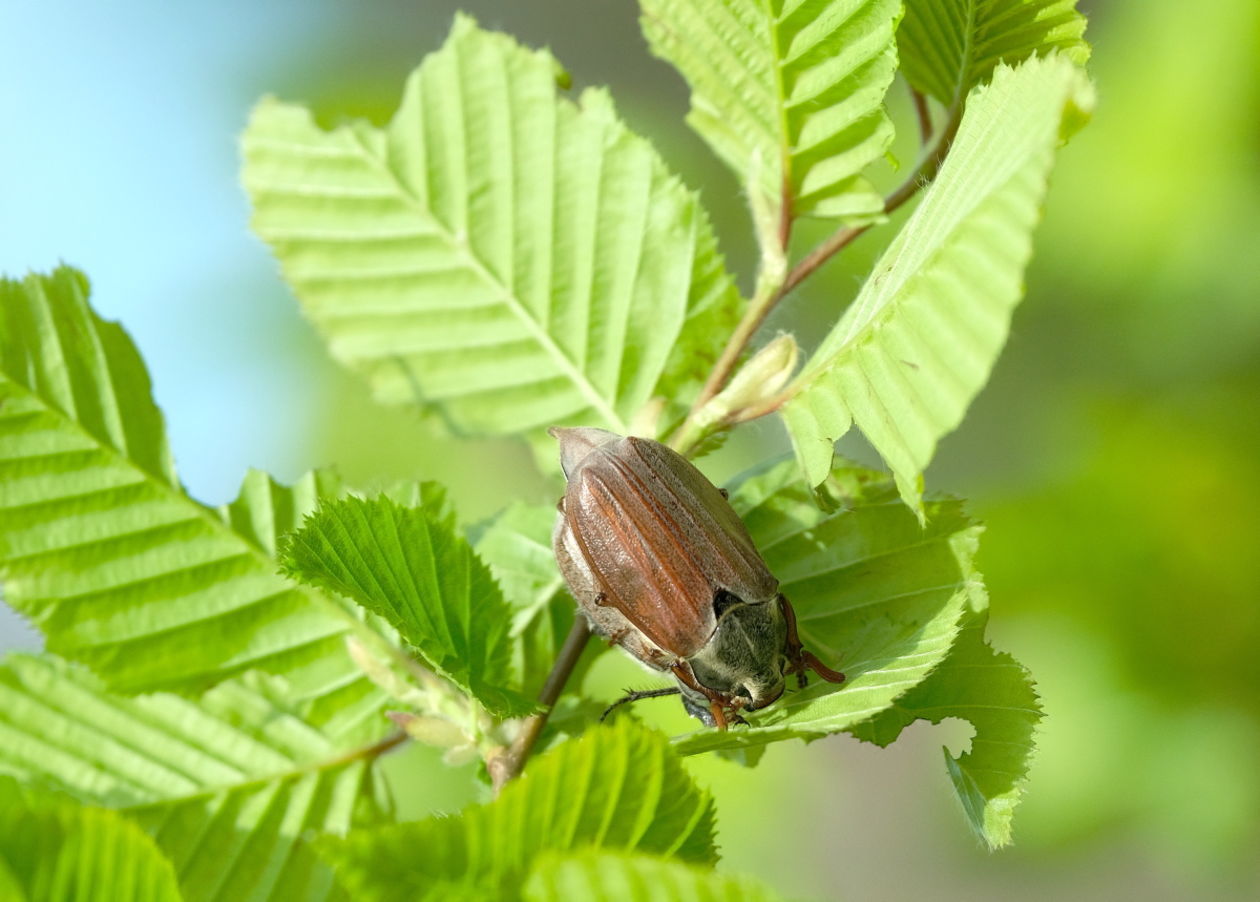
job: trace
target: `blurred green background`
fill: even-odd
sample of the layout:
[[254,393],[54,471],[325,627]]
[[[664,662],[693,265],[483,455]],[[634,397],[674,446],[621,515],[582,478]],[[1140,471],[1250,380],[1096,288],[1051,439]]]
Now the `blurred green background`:
[[[928,477],[929,488],[965,496],[988,526],[981,559],[994,603],[993,640],[1032,668],[1049,714],[1013,849],[989,855],[967,833],[938,751],[968,742],[963,725],[916,726],[886,752],[843,738],[774,747],[754,771],[720,761],[696,762],[697,773],[717,791],[727,868],[762,875],[785,892],[829,899],[1253,899],[1260,894],[1260,327],[1260,2],[1086,1],[1100,102],[1094,121],[1061,155],[1010,344],[962,429],[944,441]],[[556,496],[523,449],[508,443],[454,443],[409,412],[380,409],[329,363],[247,224],[248,210],[236,180],[235,138],[254,99],[267,92],[313,104],[328,122],[352,114],[387,119],[408,70],[441,41],[457,6],[533,45],[549,45],[581,85],[609,84],[631,126],[655,139],[688,182],[704,191],[732,265],[746,280],[753,257],[739,188],[682,124],[687,95],[675,73],[646,54],[631,0],[554,0],[176,5],[136,1],[104,5],[52,2],[7,8],[0,105],[9,132],[0,146],[0,269],[11,275],[70,261],[92,276],[98,310],[125,323],[147,357],[185,482],[203,501],[223,503],[251,464],[287,478],[331,462],[362,486],[404,475],[447,481],[468,521],[490,514],[512,495],[540,502]],[[816,279],[771,322],[814,343],[847,302],[890,230],[866,237]],[[412,814],[459,805],[469,796],[416,752],[393,765],[413,787]],[[705,465],[719,478],[786,446],[776,424],[757,425]],[[589,677],[604,693],[646,677],[611,655]],[[36,647],[39,639],[9,615],[0,621],[0,647]],[[646,703],[664,723],[685,726],[670,702]],[[904,172],[914,153],[909,141],[898,144]]]

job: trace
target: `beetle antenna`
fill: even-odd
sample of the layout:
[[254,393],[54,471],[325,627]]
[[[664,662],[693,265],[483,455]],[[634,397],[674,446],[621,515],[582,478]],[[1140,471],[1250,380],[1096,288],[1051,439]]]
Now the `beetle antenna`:
[[626,689],[626,695],[611,704],[603,713],[600,718],[601,723],[617,708],[622,705],[643,699],[661,697],[680,694],[681,690],[676,686],[674,687],[635,691]]

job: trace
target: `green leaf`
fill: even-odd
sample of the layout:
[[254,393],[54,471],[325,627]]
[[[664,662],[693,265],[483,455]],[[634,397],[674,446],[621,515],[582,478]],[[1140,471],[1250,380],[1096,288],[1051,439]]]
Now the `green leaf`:
[[918,208],[882,257],[858,296],[797,377],[783,415],[809,482],[818,484],[829,472],[834,442],[855,422],[888,464],[907,503],[919,510],[920,478],[940,438],[958,425],[1005,343],[1011,314],[1023,293],[1023,272],[1031,253],[1031,240],[1063,124],[1092,105],[1090,86],[1078,69],[1063,58],[1032,58],[1015,69],[999,67],[991,83],[973,94],[946,162]]
[[[0,671],[0,771],[71,795],[83,801],[123,809],[149,831],[176,866],[187,899],[236,900],[247,894],[257,898],[327,898],[334,888],[331,873],[308,845],[308,833],[345,832],[361,809],[378,821],[371,764],[395,739],[360,745],[356,732],[334,734],[308,724],[310,705],[293,706],[283,681],[255,676],[221,683],[197,701],[165,693],[128,698],[109,693],[91,673],[50,656],[9,655]],[[382,717],[375,726],[378,738],[387,728]]]
[[778,245],[785,220],[802,215],[870,221],[883,215],[884,200],[860,173],[872,162],[885,154],[894,133],[882,104],[898,65],[893,33],[902,12],[900,0],[641,0],[643,30],[653,52],[679,69],[692,90],[688,122],[756,196],[750,199],[754,211],[766,210],[769,229]]
[[298,587],[276,574],[275,541],[323,498],[340,492],[338,481],[325,474],[311,474],[289,489],[254,471],[246,479],[239,498],[223,509],[210,509],[189,497],[174,475],[160,413],[152,401],[148,377],[134,345],[119,325],[101,320],[88,306],[86,278],[65,266],[50,276],[32,275],[23,282],[0,280],[0,568],[5,600],[44,632],[49,650],[92,666],[115,689],[132,692],[160,689],[194,692],[253,667],[285,675],[304,694],[329,696],[329,714],[376,696],[343,652],[344,636],[354,623],[352,615],[331,600]]
[[715,861],[712,801],[690,779],[664,736],[625,720],[612,727],[594,727],[581,737],[567,741],[531,763],[523,777],[507,785],[494,803],[470,808],[459,816],[357,831],[323,846],[347,892],[356,900],[424,899],[462,897],[520,899],[521,885],[533,861],[542,853],[592,847],[672,856],[683,862],[710,864]]
[[114,811],[78,806],[66,799],[27,791],[10,778],[0,778],[0,897],[13,902],[55,902],[72,899],[81,902],[124,900],[131,902],[179,902],[182,898],[177,884],[175,870],[154,843],[139,827]]
[[[512,683],[509,643],[510,611],[490,573],[457,529],[453,514],[434,503],[407,508],[383,496],[373,500],[350,498],[327,503],[287,540],[282,556],[286,573],[303,582],[351,599],[394,626],[430,667],[471,694],[492,711],[509,716],[528,712],[533,706],[507,687]],[[421,492],[427,498],[439,491],[430,485]]]
[[792,689],[767,709],[746,715],[751,725],[726,731],[702,730],[676,738],[676,748],[683,754],[758,745],[793,738],[811,739],[844,730],[881,712],[918,683],[944,659],[955,639],[962,610],[982,596],[983,588],[972,564],[980,531],[955,500],[928,502],[925,526],[899,501],[892,481],[884,474],[849,466],[838,467],[825,485],[831,510],[821,511],[814,496],[800,481],[795,467],[788,460],[740,484],[731,499],[795,610],[802,642],[824,663],[846,673],[847,681],[839,686],[814,679],[805,690]]
[[622,432],[649,398],[704,376],[718,325],[733,318],[738,300],[697,197],[670,174],[651,146],[624,128],[605,93],[588,90],[576,105],[556,97],[557,62],[547,53],[524,50],[506,36],[480,31],[471,19],[459,15],[444,47],[427,58],[408,81],[399,111],[384,131],[360,122],[323,132],[304,109],[265,99],[256,109],[244,137],[244,181],[255,207],[254,227],[276,252],[288,280],[336,359],[365,377],[381,401],[431,404],[459,433],[512,434],[563,422],[601,425]]
[[1082,66],[1089,57],[1089,45],[1083,40],[1086,18],[1075,9],[1076,0],[906,0],[905,16],[897,35],[903,74],[916,89],[950,107],[958,105],[976,85],[986,82],[999,64],[1015,65],[1035,54],[1044,55],[1056,51]]
[[[377,804],[371,797],[373,776],[364,760],[352,760],[339,765],[313,768],[247,785],[205,793],[202,797],[153,804],[129,810],[128,814],[148,831],[177,867],[186,898],[208,902],[234,902],[245,897],[279,901],[298,898],[314,900],[343,898],[332,873],[309,842],[315,834],[342,833],[364,817],[355,815]],[[370,823],[382,818],[372,815]]]
[[[551,544],[551,534],[558,515],[554,505],[531,505],[515,503],[477,529],[473,541],[478,556],[486,562],[513,610],[510,630],[514,671],[522,675],[522,690],[529,698],[537,696],[573,623],[577,609],[558,570]],[[569,685],[580,685],[584,667],[578,666],[570,676]],[[591,656],[583,655],[580,664],[588,664]]]
[[1008,654],[997,652],[983,640],[986,615],[971,616],[946,660],[924,681],[875,718],[850,730],[857,737],[884,747],[896,739],[903,729],[919,718],[936,724],[948,717],[965,718],[976,728],[970,750],[956,758],[945,749],[946,765],[970,823],[980,839],[993,849],[1011,842],[1011,820],[1022,795],[1034,749],[1033,735],[1043,713],[1028,671]]
[[555,900],[583,900],[587,902],[777,902],[781,897],[757,881],[745,876],[732,876],[654,856],[588,850],[570,855],[549,854],[538,858],[524,886],[523,897],[528,902],[551,902]]

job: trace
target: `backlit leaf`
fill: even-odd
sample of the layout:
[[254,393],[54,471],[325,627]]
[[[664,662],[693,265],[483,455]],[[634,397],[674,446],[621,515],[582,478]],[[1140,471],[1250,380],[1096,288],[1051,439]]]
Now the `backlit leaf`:
[[444,47],[427,58],[407,82],[400,109],[384,131],[360,122],[324,132],[305,109],[266,99],[257,107],[243,139],[245,184],[255,205],[254,227],[274,250],[293,289],[337,360],[368,379],[378,400],[432,405],[459,433],[499,435],[535,431],[557,423],[599,424],[623,432],[652,395],[674,396],[681,386],[702,378],[739,301],[697,197],[672,176],[651,146],[624,128],[604,91],[586,91],[576,103],[556,97],[557,63],[548,53],[525,50],[507,36],[483,31],[460,15]]
[[983,386],[1007,336],[1012,311],[1023,295],[1023,275],[1055,151],[1065,132],[1093,102],[1089,84],[1075,66],[1063,58],[1032,58],[1015,69],[1003,67],[971,99],[947,160],[916,211],[885,252],[855,300],[805,366],[789,390],[794,393],[782,411],[809,482],[819,484],[829,472],[834,442],[856,423],[890,467],[906,502],[920,510],[920,475],[930,461],[939,439],[958,425],[972,399]]
[[508,784],[495,802],[470,808],[457,816],[359,831],[323,845],[348,893],[357,901],[480,898],[509,900],[522,898],[523,883],[533,861],[544,852],[596,848],[671,856],[682,862],[712,864],[715,860],[712,801],[691,780],[663,736],[626,720],[614,726],[593,728],[531,762],[523,777]]

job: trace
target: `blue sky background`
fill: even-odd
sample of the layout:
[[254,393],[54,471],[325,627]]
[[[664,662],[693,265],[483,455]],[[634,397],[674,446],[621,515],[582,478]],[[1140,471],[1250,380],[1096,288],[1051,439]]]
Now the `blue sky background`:
[[289,475],[294,440],[309,401],[294,354],[271,353],[276,341],[291,342],[299,316],[272,275],[275,264],[248,230],[248,207],[237,180],[236,136],[275,68],[277,49],[303,45],[329,24],[320,4],[264,3],[198,4],[47,2],[9,5],[4,17],[4,52],[0,54],[0,112],[9,137],[0,144],[0,271],[14,275],[70,262],[90,275],[94,306],[103,316],[123,321],[147,360],[183,479],[196,496],[215,504],[231,498],[246,466],[260,466]]

